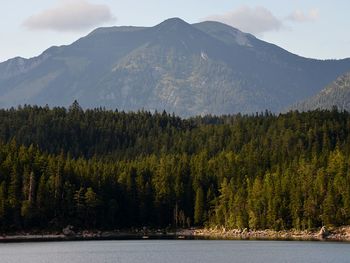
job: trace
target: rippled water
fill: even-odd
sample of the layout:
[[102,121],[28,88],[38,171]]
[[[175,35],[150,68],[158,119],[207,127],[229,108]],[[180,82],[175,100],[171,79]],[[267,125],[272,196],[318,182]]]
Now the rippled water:
[[0,244],[0,263],[17,263],[21,262],[30,263],[55,263],[62,262],[66,263],[70,262],[77,263],[107,263],[111,262],[116,263],[120,262],[123,263],[146,262],[155,263],[206,263],[212,262],[216,263],[227,262],[296,262],[301,263],[306,262],[310,263],[331,262],[339,263],[344,262],[350,262],[350,244],[348,243],[280,241],[235,241],[175,240],[171,241],[161,240],[146,240],[142,241],[97,241],[30,243],[20,243]]

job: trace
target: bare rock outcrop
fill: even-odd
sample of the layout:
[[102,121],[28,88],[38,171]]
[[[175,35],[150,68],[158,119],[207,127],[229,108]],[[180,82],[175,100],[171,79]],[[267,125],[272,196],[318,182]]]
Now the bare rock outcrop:
[[327,238],[330,234],[330,233],[326,226],[322,226],[322,228],[321,228],[319,233],[318,234],[319,237],[323,238]]
[[71,225],[66,226],[64,229],[63,227],[62,233],[66,236],[67,236],[71,237],[76,235],[75,230],[74,232],[74,227]]

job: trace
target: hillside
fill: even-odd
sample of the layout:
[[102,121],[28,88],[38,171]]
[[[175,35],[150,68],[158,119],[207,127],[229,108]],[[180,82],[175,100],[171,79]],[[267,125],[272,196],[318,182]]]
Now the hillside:
[[339,110],[343,110],[350,111],[350,73],[345,73],[347,74],[342,75],[316,95],[302,102],[298,103],[291,108],[296,109],[303,111],[313,110],[318,109],[331,109],[336,106]]

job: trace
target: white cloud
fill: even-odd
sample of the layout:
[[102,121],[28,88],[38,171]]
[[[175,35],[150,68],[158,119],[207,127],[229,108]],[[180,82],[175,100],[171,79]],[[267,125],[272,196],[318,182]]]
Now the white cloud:
[[235,10],[222,15],[217,15],[211,16],[206,18],[206,20],[214,20],[219,21],[237,28],[243,31],[258,35],[270,31],[276,31],[280,30],[283,26],[283,22],[271,13],[272,12],[265,8],[260,6],[252,8],[246,6],[242,6]]
[[266,32],[274,31],[278,31],[282,29],[286,29],[290,28],[286,24],[287,21],[296,23],[297,22],[308,22],[317,20],[319,17],[319,13],[318,9],[311,9],[307,14],[300,10],[296,10],[285,18],[281,18],[277,17],[269,10],[264,7],[260,6],[254,7],[242,6],[234,10],[221,15],[215,15],[205,18],[205,20],[212,20],[221,22],[232,26],[241,30],[245,32],[251,33],[255,35],[261,35]]
[[315,9],[311,9],[308,13],[304,13],[304,12],[300,10],[296,10],[291,14],[286,19],[294,22],[305,22],[314,21],[318,19],[319,17],[319,10],[314,8]]
[[32,30],[42,30],[65,31],[79,31],[89,29],[103,24],[115,20],[114,16],[108,6],[89,3],[87,0],[59,0],[59,3],[54,7],[43,11],[26,19],[23,23],[24,26]]

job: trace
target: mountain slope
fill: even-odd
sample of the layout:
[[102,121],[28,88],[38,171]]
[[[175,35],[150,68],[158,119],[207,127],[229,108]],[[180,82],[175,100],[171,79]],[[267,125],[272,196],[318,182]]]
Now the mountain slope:
[[231,27],[217,22],[204,22],[191,25],[180,19],[173,18],[153,27],[122,27],[100,28],[70,45],[50,48],[38,57],[30,59],[16,58],[0,64],[0,107],[8,107],[20,104],[60,105],[67,106],[76,98],[83,107],[96,107],[103,106],[114,109],[131,110],[145,109],[150,110],[164,110],[185,116],[204,114],[226,114],[239,112],[250,113],[267,109],[277,112],[300,100],[315,94],[338,75],[350,70],[350,59],[324,61],[302,58]]
[[298,103],[291,108],[296,109],[301,111],[305,111],[319,109],[331,109],[335,106],[340,110],[350,111],[350,72],[342,75],[316,95],[300,103]]

